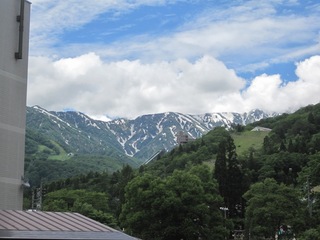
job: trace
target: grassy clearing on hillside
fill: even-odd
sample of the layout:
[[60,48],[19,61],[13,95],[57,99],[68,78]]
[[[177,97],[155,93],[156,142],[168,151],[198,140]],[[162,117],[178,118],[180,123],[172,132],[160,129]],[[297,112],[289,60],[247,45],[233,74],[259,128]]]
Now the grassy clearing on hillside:
[[73,156],[71,156],[67,154],[60,154],[58,155],[52,155],[48,157],[48,159],[53,160],[57,160],[64,161],[69,159]]
[[[237,154],[240,155],[244,154],[251,147],[255,149],[260,149],[263,145],[264,137],[268,135],[269,133],[270,132],[256,131],[245,131],[247,132],[236,133],[232,133],[231,136],[234,140],[234,143],[236,147]],[[213,169],[215,164],[216,156],[213,156],[213,158],[203,163]]]
[[240,155],[244,153],[251,147],[255,149],[258,149],[262,147],[264,138],[266,136],[270,133],[269,132],[259,131],[245,131],[247,132],[238,133],[234,133],[231,135],[234,140],[234,143],[236,147],[237,154]]
[[73,155],[66,152],[60,145],[55,142],[52,141],[52,142],[55,146],[56,147],[59,149],[60,154],[58,155],[52,155],[48,157],[48,159],[53,160],[60,160],[62,161],[70,159]]
[[70,159],[73,155],[70,154],[65,151],[60,145],[53,141],[50,142],[58,149],[59,153],[60,154],[56,154],[56,152],[52,149],[44,145],[39,145],[38,148],[38,152],[42,153],[47,154],[48,158],[48,159],[53,160],[60,160],[62,161]]

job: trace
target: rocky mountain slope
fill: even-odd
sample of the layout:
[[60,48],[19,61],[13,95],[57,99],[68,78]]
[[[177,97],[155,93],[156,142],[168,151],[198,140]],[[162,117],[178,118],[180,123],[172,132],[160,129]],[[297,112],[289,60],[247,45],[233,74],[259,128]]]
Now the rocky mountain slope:
[[227,128],[237,124],[244,125],[266,118],[275,116],[277,114],[267,114],[260,110],[253,110],[244,114],[228,112],[218,113],[208,113],[200,115],[191,115],[172,112],[144,115],[131,120],[125,119],[118,119],[107,122],[95,120],[82,113],[73,111],[61,112],[48,111],[38,106],[27,107],[27,128],[50,137],[64,148],[71,153],[89,154],[106,155],[111,156],[115,154],[120,155],[125,154],[125,155],[137,158],[143,161],[147,159],[156,152],[163,149],[170,150],[177,145],[176,134],[180,131],[187,133],[190,138],[198,138],[214,128],[220,126]]

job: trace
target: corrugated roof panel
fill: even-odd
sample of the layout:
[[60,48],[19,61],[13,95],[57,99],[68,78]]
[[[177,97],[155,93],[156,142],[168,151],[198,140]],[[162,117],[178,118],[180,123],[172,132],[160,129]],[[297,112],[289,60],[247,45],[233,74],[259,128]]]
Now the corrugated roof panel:
[[43,224],[50,225],[53,227],[56,227],[58,230],[63,231],[70,231],[70,228],[69,228],[63,224],[62,224],[60,220],[55,218],[51,217],[48,216],[47,212],[35,211],[28,211],[28,215],[29,214],[42,221],[43,221]]
[[69,213],[68,212],[64,213],[55,213],[55,214],[59,215],[60,219],[63,220],[68,223],[72,226],[77,228],[78,229],[74,231],[94,231],[89,227],[88,227],[84,224],[80,222],[76,221],[74,217],[75,217],[73,213]]
[[7,229],[11,229],[12,230],[16,228],[14,226],[9,224],[2,219],[0,219],[0,229],[4,229],[2,230]]
[[11,238],[20,239],[75,239],[82,240],[86,239],[116,240],[134,240],[135,238],[125,234],[77,213],[65,212],[67,213],[52,212],[30,211],[0,210],[0,239],[13,239]]
[[[80,214],[74,212],[73,217],[79,224],[80,222],[82,223],[93,231],[108,231],[113,231],[113,229],[101,223],[95,221]],[[71,213],[66,213],[69,214]]]
[[21,217],[17,216],[17,212],[19,211],[2,211],[0,218],[2,221],[15,227],[15,229],[20,230],[40,230],[36,227],[35,227],[29,223],[28,224],[28,219],[21,219]]
[[70,219],[68,219],[63,216],[64,214],[65,213],[53,212],[37,212],[38,214],[42,214],[46,216],[46,217],[50,222],[54,222],[59,224],[59,227],[65,226],[63,227],[67,228],[66,231],[82,231],[81,227],[74,223],[72,218]]
[[32,215],[22,211],[11,211],[9,212],[13,218],[18,219],[27,223],[33,227],[34,228],[29,230],[38,230],[42,231],[53,230],[60,230],[51,225],[46,224],[48,225],[43,224],[42,221],[32,216]]
[[62,225],[54,222],[56,221],[53,221],[43,216],[38,212],[32,211],[34,212],[22,212],[21,210],[20,214],[22,214],[31,221],[38,225],[38,226],[42,228],[41,230],[48,230],[55,231],[68,230],[68,228],[61,226]]
[[125,234],[118,232],[112,232],[108,233],[102,232],[70,232],[64,231],[64,232],[42,231],[21,231],[8,235],[1,234],[1,230],[0,233],[0,239],[16,239],[16,240],[20,239],[29,240],[27,239],[34,240],[41,239],[41,240],[45,239],[50,240],[48,239],[55,240],[136,240],[136,239]]

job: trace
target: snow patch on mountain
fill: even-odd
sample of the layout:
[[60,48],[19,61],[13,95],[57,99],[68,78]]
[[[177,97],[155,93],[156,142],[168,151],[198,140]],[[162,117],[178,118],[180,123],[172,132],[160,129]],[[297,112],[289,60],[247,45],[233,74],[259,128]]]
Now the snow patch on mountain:
[[[278,114],[268,114],[260,110],[256,109],[246,113],[222,112],[199,114],[195,115],[170,112],[152,114],[140,116],[135,119],[121,119],[121,118],[106,122],[92,119],[91,117],[79,112],[50,112],[37,106],[33,107],[33,114],[39,114],[45,116],[52,124],[58,126],[54,130],[60,129],[62,139],[70,147],[75,146],[74,152],[79,151],[99,151],[103,152],[111,145],[128,156],[132,156],[142,159],[146,159],[155,152],[163,149],[170,150],[177,144],[176,139],[176,135],[180,130],[186,133],[192,138],[198,138],[205,134],[216,127],[222,127],[229,129],[236,124],[245,125],[260,120],[264,118],[276,116]],[[89,142],[78,146],[77,145],[82,136],[86,136]],[[42,124],[43,120],[39,120],[36,127],[41,128],[46,126]],[[75,129],[78,134],[73,134]],[[28,124],[32,124],[31,120]]]

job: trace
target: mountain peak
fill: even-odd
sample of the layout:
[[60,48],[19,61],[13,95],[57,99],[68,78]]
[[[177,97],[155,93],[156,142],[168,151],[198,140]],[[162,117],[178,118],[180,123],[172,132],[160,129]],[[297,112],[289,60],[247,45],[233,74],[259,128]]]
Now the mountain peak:
[[176,134],[181,131],[187,133],[190,137],[195,139],[200,137],[216,127],[223,127],[229,129],[236,124],[245,125],[274,115],[268,114],[259,109],[255,109],[246,113],[222,112],[209,113],[194,115],[180,113],[170,112],[143,115],[131,120],[121,118],[106,122],[94,119],[80,112],[71,111],[61,112],[48,111],[37,105],[27,109],[27,127],[54,136],[56,141],[66,143],[75,152],[86,154],[96,152],[97,154],[115,152],[121,153],[143,160],[148,159],[153,153],[164,149],[168,151],[177,145]]

